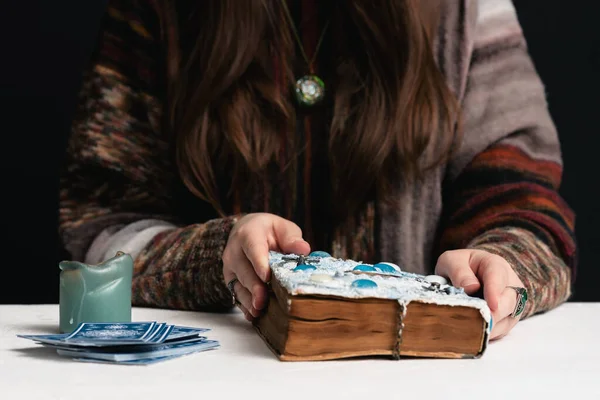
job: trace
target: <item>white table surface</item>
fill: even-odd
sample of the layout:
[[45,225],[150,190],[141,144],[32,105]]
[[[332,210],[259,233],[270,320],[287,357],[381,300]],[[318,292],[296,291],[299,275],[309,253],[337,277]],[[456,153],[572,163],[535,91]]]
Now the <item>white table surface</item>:
[[158,320],[174,324],[212,328],[208,336],[221,341],[220,349],[195,354],[148,366],[127,366],[78,362],[56,355],[55,351],[15,336],[22,333],[40,334],[57,332],[58,305],[0,305],[0,399],[173,399],[187,398],[202,399],[319,399],[442,399],[554,399],[569,400],[577,398],[600,399],[600,348],[598,344],[600,327],[600,303],[567,303],[552,311],[523,321],[505,338],[491,343],[483,357],[476,360],[357,360],[314,362],[279,362],[240,314],[210,314],[152,309],[133,309],[133,320]]

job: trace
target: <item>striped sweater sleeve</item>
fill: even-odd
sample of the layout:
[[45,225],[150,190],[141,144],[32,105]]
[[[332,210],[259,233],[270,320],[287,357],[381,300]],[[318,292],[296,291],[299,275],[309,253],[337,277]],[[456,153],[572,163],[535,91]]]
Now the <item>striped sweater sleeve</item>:
[[186,309],[221,309],[231,307],[231,297],[223,282],[221,256],[236,216],[220,218],[187,226],[179,222],[175,215],[172,196],[175,169],[170,160],[169,144],[161,129],[162,89],[158,19],[148,2],[133,0],[111,0],[106,12],[94,57],[84,77],[78,106],[68,146],[60,194],[60,233],[64,244],[73,259],[96,263],[113,256],[116,251],[126,251],[134,256],[133,305]]
[[444,220],[441,235],[441,250],[460,248],[481,249],[504,257],[514,269],[530,293],[530,299],[523,314],[524,318],[553,308],[570,298],[577,258],[574,230],[575,215],[559,194],[563,166],[557,133],[548,112],[544,89],[528,53],[513,5],[509,0],[479,0],[477,21],[468,81],[463,102],[464,114],[464,138],[460,149],[449,166],[444,193]]

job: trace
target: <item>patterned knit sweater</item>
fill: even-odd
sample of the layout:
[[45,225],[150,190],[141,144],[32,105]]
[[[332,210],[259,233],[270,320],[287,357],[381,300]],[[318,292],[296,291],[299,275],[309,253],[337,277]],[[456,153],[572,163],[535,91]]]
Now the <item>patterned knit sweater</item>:
[[[338,256],[373,262],[380,260],[398,263],[406,272],[431,273],[439,254],[445,250],[461,248],[482,249],[502,256],[509,262],[529,290],[530,298],[523,317],[551,309],[569,299],[576,262],[576,245],[574,239],[574,214],[557,193],[561,181],[562,165],[558,137],[546,106],[544,89],[530,59],[514,8],[509,0],[443,1],[442,18],[434,50],[439,67],[463,108],[465,133],[457,153],[445,164],[427,175],[424,182],[404,185],[397,193],[401,205],[395,208],[377,203],[367,204],[353,231],[337,232],[320,248]],[[311,150],[298,160],[302,190],[294,196],[293,204],[274,200],[280,198],[266,189],[224,218],[183,189],[170,155],[170,139],[160,130],[164,107],[164,35],[152,1],[111,0],[102,26],[97,51],[84,78],[78,110],[69,144],[60,200],[60,234],[73,259],[96,263],[112,256],[119,250],[131,253],[135,260],[133,299],[134,305],[199,310],[227,310],[232,300],[223,281],[221,256],[233,224],[242,213],[264,211],[284,216],[301,225],[309,237],[317,215],[314,194],[317,189],[311,179],[319,169],[311,163]],[[317,147],[313,140],[322,126],[308,116],[299,119],[298,132],[309,150]]]

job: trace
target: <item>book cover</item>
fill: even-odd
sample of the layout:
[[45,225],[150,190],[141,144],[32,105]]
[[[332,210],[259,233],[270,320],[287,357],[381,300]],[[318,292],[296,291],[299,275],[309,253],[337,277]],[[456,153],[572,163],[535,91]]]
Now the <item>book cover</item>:
[[465,358],[479,358],[485,353],[491,328],[491,313],[484,299],[467,295],[463,289],[448,284],[443,277],[421,275],[402,271],[397,265],[390,263],[367,264],[352,260],[338,259],[317,251],[308,257],[270,252],[270,265],[272,272],[269,304],[265,313],[255,321],[255,327],[262,338],[281,360],[321,360],[367,356],[385,356],[397,359],[404,357]]

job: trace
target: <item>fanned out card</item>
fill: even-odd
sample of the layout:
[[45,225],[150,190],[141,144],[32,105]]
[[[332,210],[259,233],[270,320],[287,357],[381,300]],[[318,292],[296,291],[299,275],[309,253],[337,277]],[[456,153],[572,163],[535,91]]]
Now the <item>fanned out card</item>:
[[41,335],[16,335],[22,338],[31,340],[44,346],[55,349],[58,355],[72,358],[77,361],[88,362],[115,363],[129,365],[146,365],[169,360],[191,354],[219,348],[219,342],[200,335],[210,329],[173,325],[162,322],[150,321],[148,322],[110,323],[81,323],[72,333]]

